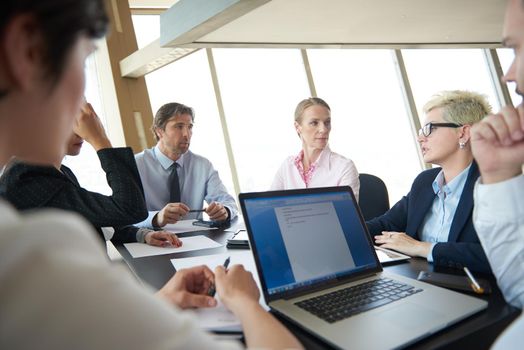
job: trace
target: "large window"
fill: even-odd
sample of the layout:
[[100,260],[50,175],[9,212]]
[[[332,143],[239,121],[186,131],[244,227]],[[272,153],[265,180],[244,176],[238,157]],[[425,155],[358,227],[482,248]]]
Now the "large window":
[[293,116],[296,103],[310,95],[299,49],[214,49],[213,52],[227,120],[231,137],[241,190],[246,191],[259,191],[268,189],[278,168],[286,156],[297,154],[301,146],[293,125]]
[[488,68],[483,53],[481,49],[411,49],[402,51],[409,79],[422,124],[425,116],[422,112],[423,105],[437,92],[444,90],[469,90],[481,93],[487,96],[490,103],[494,110],[498,110],[500,105],[497,99]]
[[394,67],[392,50],[358,50],[316,49],[307,51],[318,96],[326,99],[332,110],[332,130],[330,140],[332,150],[353,160],[360,172],[373,174],[382,178],[388,187],[390,198],[394,204],[402,195],[407,193],[414,178],[421,170],[414,139],[410,131],[409,119],[404,104],[401,90]]
[[[392,204],[406,193],[416,175],[421,171],[416,138],[411,132],[409,116],[397,74],[392,50],[311,49],[307,51],[317,94],[332,106],[333,128],[330,143],[332,150],[354,160],[359,172],[375,174],[387,183]],[[241,191],[260,191],[268,188],[276,171],[284,159],[299,152],[301,145],[293,126],[293,114],[296,104],[302,99],[311,95],[299,49],[220,49],[212,49],[224,109],[232,145]],[[146,76],[153,113],[165,102],[179,101],[195,108],[196,119],[192,150],[211,159],[220,173],[229,191],[233,192],[231,171],[228,159],[207,57],[205,50],[200,50]],[[496,111],[500,108],[482,49],[406,49],[402,52],[419,118],[423,121],[422,107],[431,96],[440,90],[461,89],[473,90],[485,94]],[[133,16],[138,46],[143,47],[159,37],[159,16],[142,16]],[[502,69],[507,70],[513,55],[510,50],[498,49]],[[521,100],[510,87],[514,104]]]
[[191,145],[191,150],[196,153],[208,158],[219,172],[221,178],[230,193],[234,193],[234,189],[228,160],[214,91],[211,78],[207,56],[205,50],[199,50],[174,64],[168,65],[146,76],[147,85],[154,114],[163,104],[171,102],[180,102],[195,109],[195,120]]
[[139,49],[144,47],[151,43],[159,38],[160,34],[160,15],[134,15],[132,17],[137,43]]

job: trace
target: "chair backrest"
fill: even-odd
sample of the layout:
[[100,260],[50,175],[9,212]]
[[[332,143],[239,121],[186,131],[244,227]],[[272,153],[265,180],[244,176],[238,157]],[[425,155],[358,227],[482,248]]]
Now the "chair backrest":
[[359,203],[364,219],[367,221],[383,214],[390,209],[389,198],[386,185],[379,177],[369,174],[360,173],[359,177],[360,181],[359,199]]

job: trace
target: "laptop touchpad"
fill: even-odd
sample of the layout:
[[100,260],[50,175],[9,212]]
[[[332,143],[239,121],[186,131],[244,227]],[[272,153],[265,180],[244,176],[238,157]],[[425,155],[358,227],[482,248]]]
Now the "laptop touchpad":
[[436,320],[445,319],[445,315],[441,314],[423,306],[409,303],[402,303],[385,311],[380,314],[380,320],[391,324],[402,329],[409,329],[426,328],[429,326],[434,325]]

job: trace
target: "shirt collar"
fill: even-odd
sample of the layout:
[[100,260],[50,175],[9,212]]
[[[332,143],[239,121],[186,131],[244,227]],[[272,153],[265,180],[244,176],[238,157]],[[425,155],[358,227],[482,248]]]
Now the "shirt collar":
[[432,184],[432,187],[435,194],[439,194],[439,191],[443,191],[447,195],[448,195],[463,187],[470,169],[471,168],[471,164],[466,168],[450,182],[444,185],[444,175],[442,169],[438,174]]
[[[319,157],[315,163],[319,165],[320,165],[329,161],[329,156],[331,152],[328,144],[326,146],[322,151]],[[326,168],[329,168],[327,165]]]
[[[162,152],[159,148],[157,144],[153,149],[153,152],[156,158],[165,170],[168,170],[175,162],[164,154]],[[181,168],[183,167],[185,155],[189,153],[189,151],[185,152],[187,153],[182,154],[176,162],[179,166]]]
[[[323,163],[330,153],[330,149],[328,145],[324,148],[319,156],[315,162],[311,164],[312,167],[316,167],[321,163]],[[294,159],[294,164],[298,167],[296,168],[302,169],[302,161],[304,156],[304,152],[302,149]]]

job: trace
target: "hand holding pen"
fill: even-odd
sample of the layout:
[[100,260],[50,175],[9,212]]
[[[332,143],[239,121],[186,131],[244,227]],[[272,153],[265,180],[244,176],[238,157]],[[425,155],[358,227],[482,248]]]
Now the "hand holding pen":
[[[208,290],[208,295],[214,297],[216,293],[216,287],[213,283]],[[223,268],[226,269],[229,265],[230,261],[230,257],[227,257],[223,264]]]
[[240,314],[251,307],[259,307],[260,291],[255,281],[251,272],[245,270],[243,265],[235,264],[226,270],[223,266],[217,266],[214,271],[215,285],[217,293],[218,293],[223,304],[235,314]]
[[215,221],[223,221],[227,220],[229,215],[227,210],[221,203],[215,202],[211,202],[208,206],[205,210],[205,211],[209,217],[210,220]]
[[213,272],[205,265],[178,270],[172,278],[157,292],[158,296],[183,309],[192,308],[198,308],[215,307],[217,304],[217,300],[207,294],[209,287],[213,282],[214,278]]

